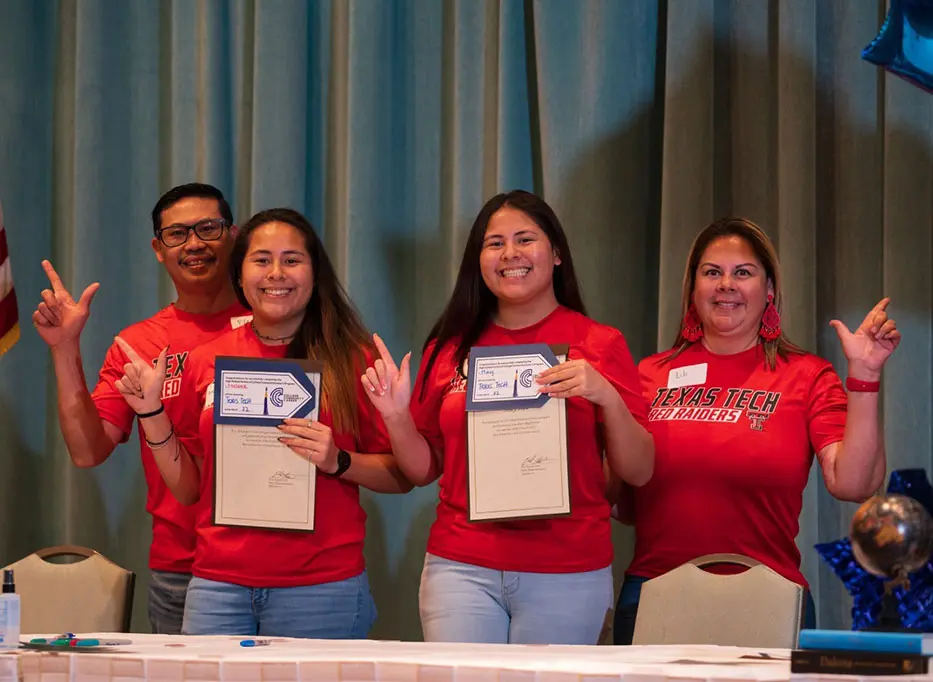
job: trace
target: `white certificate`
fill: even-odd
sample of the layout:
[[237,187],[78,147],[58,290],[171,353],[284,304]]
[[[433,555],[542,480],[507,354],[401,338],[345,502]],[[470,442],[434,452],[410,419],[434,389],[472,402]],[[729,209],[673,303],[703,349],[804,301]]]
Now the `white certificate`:
[[316,466],[278,441],[282,434],[276,427],[289,417],[313,420],[318,419],[322,364],[303,360],[217,357],[215,366],[214,403],[215,446],[214,451],[214,524],[271,529],[314,531]]
[[[553,349],[542,344],[533,346],[479,347],[472,349],[468,373],[475,373],[476,366],[490,368],[502,375],[494,379],[500,386],[475,386],[468,375],[467,426],[467,472],[469,499],[468,517],[470,521],[499,521],[562,516],[571,512],[566,411],[566,401],[538,395],[534,379],[541,370],[563,361],[567,352],[566,347]],[[533,395],[522,379],[522,375],[531,377],[530,382],[535,388]],[[476,374],[475,383],[488,379],[488,373]],[[513,386],[502,386],[511,379]]]

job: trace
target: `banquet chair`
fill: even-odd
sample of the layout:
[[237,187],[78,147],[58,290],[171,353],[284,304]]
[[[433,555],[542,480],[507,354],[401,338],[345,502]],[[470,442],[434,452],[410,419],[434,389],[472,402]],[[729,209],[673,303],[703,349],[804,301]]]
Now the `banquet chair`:
[[[60,545],[39,550],[4,568],[13,569],[17,592],[21,598],[21,632],[51,634],[70,632],[129,632],[135,586],[135,573],[121,567],[94,550],[74,545]],[[65,557],[78,560],[69,563],[50,562],[50,558]]]
[[[744,647],[796,648],[807,596],[805,588],[785,578],[756,560],[738,554],[713,554],[696,558],[664,574],[643,583],[634,629],[633,644],[709,644]],[[744,565],[748,570],[728,575],[709,573],[704,568],[716,564]]]

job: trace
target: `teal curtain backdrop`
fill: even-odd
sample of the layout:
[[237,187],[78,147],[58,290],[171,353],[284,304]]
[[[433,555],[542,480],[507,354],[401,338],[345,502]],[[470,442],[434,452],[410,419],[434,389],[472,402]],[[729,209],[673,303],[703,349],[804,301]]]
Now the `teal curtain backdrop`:
[[[115,332],[172,301],[173,290],[149,249],[148,213],[157,197],[173,184],[197,180],[215,183],[230,196],[238,222],[259,209],[286,204],[306,213],[316,225],[366,321],[399,354],[419,347],[452,286],[466,234],[485,198],[516,186],[543,193],[566,225],[592,315],[625,331],[636,360],[670,343],[677,321],[683,262],[694,234],[716,216],[737,212],[761,223],[778,244],[788,285],[785,324],[796,341],[846,368],[829,320],[836,316],[855,326],[881,295],[889,295],[905,339],[885,373],[884,414],[890,467],[931,467],[931,374],[933,111],[929,95],[859,59],[861,50],[876,34],[886,10],[881,0],[65,0],[0,0],[0,188],[23,327],[22,340],[0,360],[0,564],[13,561],[41,546],[69,542],[89,545],[140,574],[133,627],[146,630],[146,559],[150,533],[136,437],[95,471],[71,467],[56,424],[54,383],[47,350],[29,323],[45,281],[39,262],[48,256],[75,292],[94,280],[102,283],[82,340],[85,363],[91,381]],[[401,496],[363,495],[369,518],[367,555],[380,615],[374,637],[420,639],[416,592],[437,490],[432,486]],[[844,535],[854,507],[830,499],[815,469],[805,497],[799,542],[823,627],[845,626],[850,604],[839,582],[819,561],[811,546]],[[630,559],[631,532],[616,528],[617,580]]]

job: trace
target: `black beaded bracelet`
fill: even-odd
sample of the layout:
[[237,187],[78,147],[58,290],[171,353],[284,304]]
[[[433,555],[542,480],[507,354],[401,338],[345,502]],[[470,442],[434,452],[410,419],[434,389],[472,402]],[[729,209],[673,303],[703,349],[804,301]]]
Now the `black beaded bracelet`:
[[150,449],[155,450],[165,446],[174,434],[174,430],[173,426],[172,426],[168,435],[164,440],[156,442],[149,441],[149,439],[144,436],[146,442]]
[[159,408],[151,412],[145,413],[137,413],[137,417],[140,419],[148,418],[156,416],[164,411],[164,404],[159,406]]

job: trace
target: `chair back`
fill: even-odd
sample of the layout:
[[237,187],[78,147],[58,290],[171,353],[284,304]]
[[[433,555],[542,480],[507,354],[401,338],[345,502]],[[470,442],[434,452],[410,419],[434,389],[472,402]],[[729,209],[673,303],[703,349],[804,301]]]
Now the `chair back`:
[[[119,566],[94,550],[74,545],[61,545],[40,550],[4,568],[13,569],[17,592],[21,598],[21,632],[54,634],[69,632],[129,632],[136,574]],[[75,563],[52,563],[49,559],[62,556],[79,557]]]
[[[787,579],[756,560],[738,554],[714,554],[697,558],[643,584],[634,630],[633,644],[709,644],[745,647],[796,648],[802,621],[806,592],[805,588]],[[746,571],[728,575],[714,574],[702,569],[713,564],[733,564],[748,567]]]

